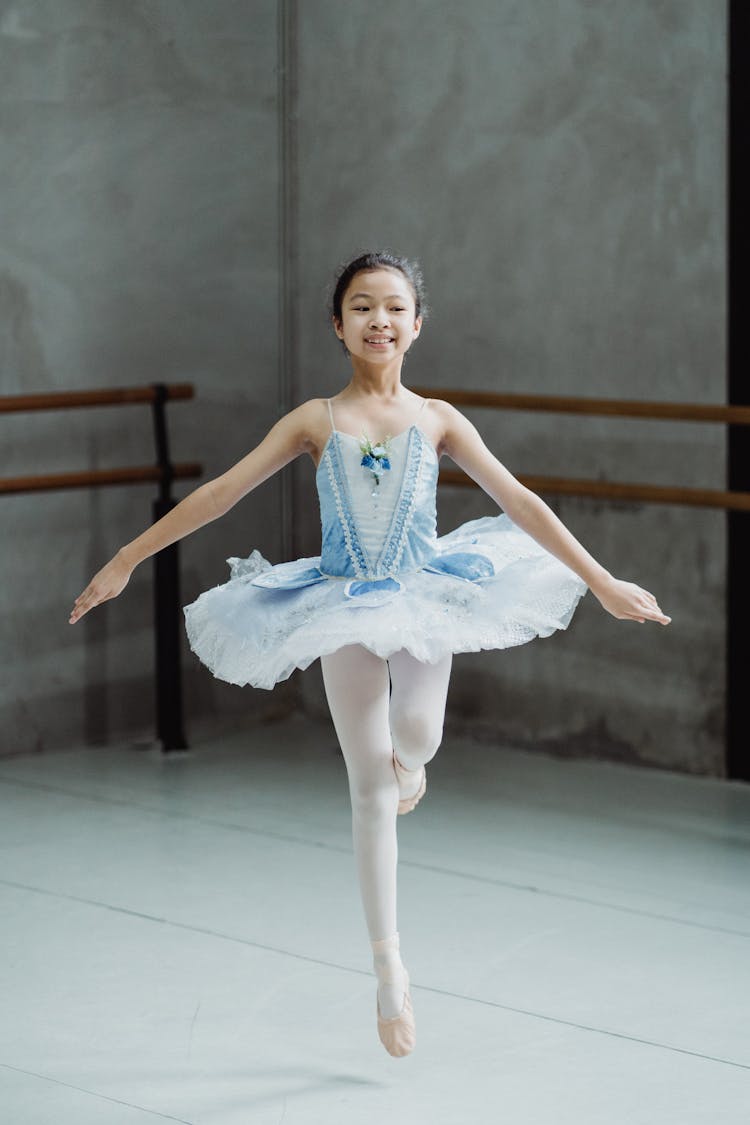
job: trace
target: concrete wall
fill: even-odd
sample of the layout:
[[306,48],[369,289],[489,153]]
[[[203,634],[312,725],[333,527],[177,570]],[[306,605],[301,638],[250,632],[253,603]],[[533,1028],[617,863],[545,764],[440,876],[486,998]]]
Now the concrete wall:
[[[169,408],[175,460],[202,460],[207,476],[215,475],[252,448],[278,415],[278,226],[277,5],[271,0],[245,5],[232,0],[114,3],[89,0],[33,0],[1,6],[3,222],[0,237],[3,394],[181,380],[195,383],[197,400]],[[98,567],[149,523],[153,485],[5,498],[0,605],[4,667],[0,692],[0,743],[5,754],[151,732],[153,647],[151,563],[138,568],[122,597],[71,627],[66,621],[72,601]],[[148,407],[3,418],[3,474],[154,463]],[[183,592],[185,602],[229,576],[224,558],[257,548],[280,557],[279,480],[270,482],[219,523],[200,531],[183,545]],[[248,713],[269,702],[214,680],[186,650],[186,693],[191,715]],[[195,484],[182,483],[175,490],[181,496]]]
[[[342,1],[300,7],[300,250],[302,307],[312,311],[300,323],[300,367],[307,395],[333,393],[347,379],[347,365],[318,311],[332,266],[367,246],[387,246],[422,260],[434,312],[404,366],[405,381],[421,385],[705,402],[725,401],[724,266],[725,5],[718,0],[522,3],[475,0],[450,7],[421,1],[399,7],[399,20],[372,19],[368,4]],[[725,516],[709,510],[551,498],[545,497],[566,525],[608,569],[653,591],[673,621],[669,628],[616,621],[588,593],[568,631],[507,652],[457,656],[449,701],[449,720],[492,738],[560,754],[593,755],[698,772],[723,773]],[[512,472],[724,487],[724,435],[721,427],[468,411],[499,458]],[[438,502],[441,530],[497,509],[483,494],[445,489]],[[308,706],[323,708],[320,682],[311,674],[304,680]],[[300,548],[310,547],[318,533],[310,516]],[[303,499],[312,481],[308,471],[298,485]]]
[[[31,0],[0,12],[3,194],[6,218],[0,237],[4,393],[182,379],[196,383],[198,400],[172,409],[175,457],[201,459],[212,476],[256,443],[289,398],[334,393],[349,373],[325,316],[326,290],[338,263],[367,246],[389,246],[423,261],[434,312],[405,366],[407,383],[714,402],[724,401],[724,229],[725,5],[717,0],[499,2],[367,4],[360,0],[111,3]],[[587,594],[569,631],[515,650],[456,658],[448,719],[485,737],[563,754],[593,755],[706,773],[723,773],[725,520],[721,512],[546,498],[565,523],[606,567],[653,590],[674,621],[669,628],[616,622]],[[140,488],[5,499],[6,523],[20,549],[3,553],[0,595],[3,652],[12,653],[0,691],[0,720],[6,753],[148,731],[151,715],[151,583],[146,563],[121,599],[71,629],[68,607],[95,568],[148,521],[151,489]],[[469,411],[510,471],[715,486],[724,484],[724,443],[721,428]],[[8,474],[152,460],[149,419],[134,410],[3,419]],[[277,478],[183,545],[185,601],[227,576],[223,558],[257,548],[277,562],[291,545],[281,517],[284,480]],[[186,657],[192,716],[249,716],[290,696],[222,686]],[[310,463],[295,465],[294,553],[314,552],[319,542]],[[445,490],[440,497],[440,530],[495,508],[482,494]],[[281,121],[277,64],[289,50],[298,105]],[[324,706],[316,667],[287,685],[314,712]]]

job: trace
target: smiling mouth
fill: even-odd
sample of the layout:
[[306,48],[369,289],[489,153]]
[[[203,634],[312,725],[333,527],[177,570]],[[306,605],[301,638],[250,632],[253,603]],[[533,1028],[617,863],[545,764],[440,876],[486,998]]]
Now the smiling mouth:
[[394,342],[393,338],[384,338],[365,338],[365,343],[374,345],[378,345],[387,343]]

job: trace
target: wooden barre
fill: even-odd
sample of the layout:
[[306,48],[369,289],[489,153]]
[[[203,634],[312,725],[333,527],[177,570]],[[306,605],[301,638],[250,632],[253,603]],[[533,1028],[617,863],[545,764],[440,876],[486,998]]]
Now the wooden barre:
[[[157,465],[76,472],[9,478],[0,478],[0,494],[12,494],[103,486],[160,481],[163,475],[162,469]],[[172,478],[177,479],[186,479],[200,477],[203,471],[202,464],[191,462],[172,465]]]
[[[616,500],[668,503],[746,511],[750,510],[750,493],[614,482],[592,481],[584,479],[541,476],[518,475],[516,479],[535,492]],[[8,494],[159,481],[162,472],[157,465],[30,477],[0,478],[0,494]],[[472,479],[459,470],[441,470],[438,483],[450,486],[478,487]],[[202,466],[196,462],[173,465],[173,478],[178,479],[192,479],[202,475]]]
[[[657,420],[675,420],[750,425],[750,406],[736,406],[606,399],[578,397],[414,387],[415,392],[425,397],[440,398],[455,405],[608,416],[635,417]],[[23,412],[96,406],[153,403],[156,393],[153,386],[47,393],[0,397],[0,413]],[[166,399],[171,400],[184,400],[195,397],[192,384],[166,385]]]
[[[23,395],[0,396],[0,413],[22,412],[116,405],[125,405],[141,403],[154,403],[156,396],[155,386],[147,386],[46,393]],[[190,384],[172,384],[165,386],[165,399],[170,400],[185,400],[194,398],[194,387]]]
[[[669,503],[743,511],[750,511],[750,493],[641,484],[600,481],[542,476],[516,475],[519,481],[534,492],[576,496],[583,496],[601,499]],[[471,478],[459,470],[441,470],[438,483],[463,487],[479,487]]]
[[441,388],[415,387],[414,392],[424,397],[441,399],[456,405],[535,411],[643,418],[657,420],[726,423],[737,425],[750,425],[750,406],[725,406],[719,405],[588,398],[582,397],[475,391]]

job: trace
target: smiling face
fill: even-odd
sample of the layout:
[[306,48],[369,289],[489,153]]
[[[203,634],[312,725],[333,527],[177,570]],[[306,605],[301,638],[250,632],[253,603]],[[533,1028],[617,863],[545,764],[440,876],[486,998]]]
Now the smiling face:
[[398,356],[403,356],[419,334],[423,318],[415,316],[415,299],[409,282],[400,270],[382,269],[360,271],[354,275],[343,297],[341,305],[342,319],[333,318],[334,330],[351,355],[375,363],[392,360]]

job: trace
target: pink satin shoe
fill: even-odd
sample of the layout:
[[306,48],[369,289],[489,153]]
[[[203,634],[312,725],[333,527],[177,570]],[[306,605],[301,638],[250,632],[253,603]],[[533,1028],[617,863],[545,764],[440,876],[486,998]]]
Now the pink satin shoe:
[[[401,815],[412,811],[421,799],[426,791],[426,769],[423,765],[422,770],[422,776],[419,788],[412,796],[401,798],[398,803],[398,814]],[[407,775],[411,777],[415,771],[409,771],[397,760],[395,750],[393,752],[393,764],[397,779],[401,783],[402,779],[405,780]]]
[[[389,1054],[395,1057],[402,1057],[408,1054],[414,1049],[416,1041],[415,1021],[409,988],[409,978],[406,972],[406,988],[403,1007],[401,1012],[398,1016],[390,1018],[383,1018],[380,1011],[379,998],[377,1002],[377,1022],[379,1038]],[[386,979],[381,983],[396,983]]]

